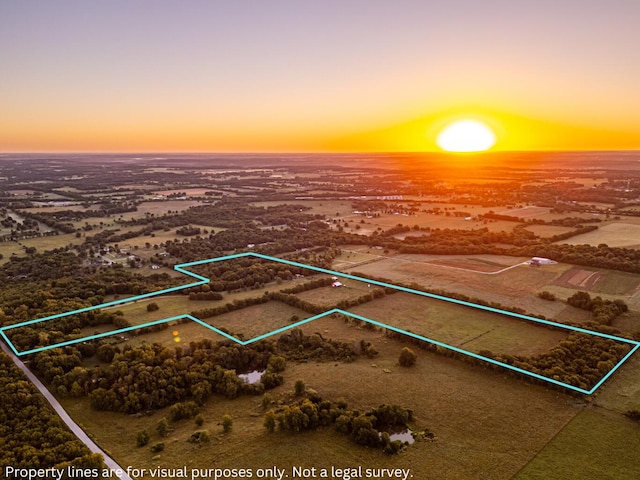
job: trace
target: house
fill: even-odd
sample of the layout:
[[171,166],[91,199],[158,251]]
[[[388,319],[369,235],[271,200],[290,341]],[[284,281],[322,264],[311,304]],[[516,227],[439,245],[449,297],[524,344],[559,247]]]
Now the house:
[[340,287],[344,286],[341,282],[337,281],[336,281],[332,283],[332,287]]

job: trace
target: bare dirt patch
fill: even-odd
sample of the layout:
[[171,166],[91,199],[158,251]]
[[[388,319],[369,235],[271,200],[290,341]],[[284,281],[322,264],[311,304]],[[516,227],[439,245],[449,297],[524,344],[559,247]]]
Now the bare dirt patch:
[[581,289],[592,290],[600,280],[603,275],[602,273],[598,271],[588,270],[576,267],[573,267],[558,278],[554,283],[556,285],[571,288],[577,288]]

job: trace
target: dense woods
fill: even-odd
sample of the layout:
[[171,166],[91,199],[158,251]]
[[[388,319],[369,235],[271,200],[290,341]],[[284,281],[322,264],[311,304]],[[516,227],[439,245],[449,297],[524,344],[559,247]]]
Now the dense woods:
[[[158,344],[146,345],[134,348],[127,344],[123,349],[105,342],[92,351],[81,348],[67,347],[43,351],[33,355],[32,368],[48,382],[58,395],[77,397],[89,395],[94,409],[134,413],[168,406],[188,400],[201,404],[215,393],[232,399],[242,394],[257,394],[280,385],[283,380],[282,374],[287,360],[352,361],[357,354],[353,345],[323,338],[320,334],[306,335],[295,329],[273,341],[264,341],[245,346],[228,341],[213,342],[209,340],[190,342],[188,346],[164,347]],[[253,384],[244,383],[237,374],[263,370],[260,382]],[[90,368],[81,366],[83,358],[92,357],[94,353],[103,365]]]
[[84,468],[103,468],[102,456],[91,453],[85,445],[72,434],[35,387],[14,364],[10,357],[0,352],[0,424],[0,470],[4,471],[5,466],[32,468],[62,467],[68,465]]

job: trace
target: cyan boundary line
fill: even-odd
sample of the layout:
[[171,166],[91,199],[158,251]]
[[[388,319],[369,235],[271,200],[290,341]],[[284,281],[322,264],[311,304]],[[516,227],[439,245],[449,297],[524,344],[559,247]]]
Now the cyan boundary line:
[[[197,278],[197,282],[192,283],[113,301],[102,304],[31,320],[0,328],[0,334],[16,355],[21,356],[140,329],[151,326],[183,319],[191,320],[217,333],[226,338],[242,345],[247,345],[335,313],[346,315],[444,348],[483,361],[547,382],[588,395],[596,391],[640,346],[640,342],[578,327],[570,326],[547,320],[448,297],[358,276],[257,253],[250,252],[229,255],[179,264],[174,266],[175,271]],[[349,312],[335,308],[246,340],[241,340],[189,314],[180,315],[70,340],[47,346],[19,352],[4,332],[8,330],[67,316],[116,305],[133,302],[166,293],[185,289],[209,283],[210,279],[185,269],[189,267],[233,259],[242,257],[254,257],[355,280],[465,306],[568,330],[580,332],[630,344],[634,346],[616,365],[605,374],[595,386],[588,390],[471,352],[439,341]]]

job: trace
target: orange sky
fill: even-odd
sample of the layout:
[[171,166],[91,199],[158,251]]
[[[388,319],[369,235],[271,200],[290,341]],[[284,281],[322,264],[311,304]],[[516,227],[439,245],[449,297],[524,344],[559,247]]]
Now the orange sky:
[[0,12],[0,151],[166,151],[436,151],[435,134],[451,118],[481,118],[497,131],[497,150],[640,149],[640,54],[640,32],[634,21],[640,17],[640,3],[617,0],[604,3],[593,0],[518,2],[499,0],[400,1],[305,2],[277,0],[267,10],[261,2],[250,7],[242,2],[131,2],[120,0],[98,3],[70,0],[66,2],[1,2]]

